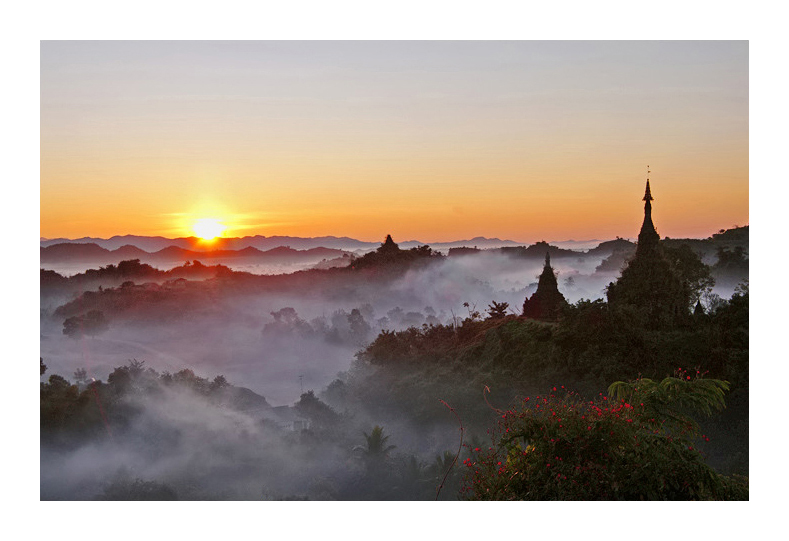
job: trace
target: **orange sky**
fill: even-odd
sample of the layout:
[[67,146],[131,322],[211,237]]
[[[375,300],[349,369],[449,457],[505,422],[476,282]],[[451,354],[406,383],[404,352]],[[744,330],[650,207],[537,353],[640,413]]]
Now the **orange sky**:
[[748,42],[41,42],[41,237],[107,237],[120,234],[189,236],[195,219],[217,217],[227,226],[226,235],[346,236],[377,241],[390,232],[396,240],[446,241],[482,236],[522,241],[635,237],[641,224],[646,166],[650,165],[655,225],[663,237],[701,237],[749,221]]

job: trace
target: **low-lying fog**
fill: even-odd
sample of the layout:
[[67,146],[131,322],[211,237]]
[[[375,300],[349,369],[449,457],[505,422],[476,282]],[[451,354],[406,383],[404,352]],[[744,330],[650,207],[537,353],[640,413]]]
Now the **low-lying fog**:
[[[481,255],[452,257],[425,269],[409,271],[385,288],[370,288],[364,283],[346,293],[350,300],[343,300],[343,292],[329,291],[319,297],[264,295],[205,301],[214,304],[197,314],[184,313],[164,323],[155,318],[149,323],[144,319],[111,321],[107,331],[97,336],[76,340],[63,335],[62,321],[43,317],[41,331],[41,354],[51,371],[68,377],[79,368],[84,368],[90,377],[105,380],[110,371],[130,359],[144,360],[146,365],[159,371],[176,371],[187,367],[204,376],[224,375],[230,382],[247,387],[264,396],[271,404],[291,404],[307,389],[319,390],[335,379],[337,373],[348,369],[354,353],[375,337],[381,329],[399,329],[430,323],[448,323],[455,317],[465,317],[474,309],[484,314],[491,301],[508,302],[512,313],[519,313],[525,298],[533,292],[544,264],[542,260],[520,259],[493,253]],[[600,258],[560,258],[551,262],[558,274],[559,287],[569,302],[602,297],[606,285],[616,277],[610,273],[594,273]],[[307,323],[306,332],[279,332],[270,325],[276,321],[272,313],[288,307],[293,308],[298,319]],[[369,330],[362,336],[347,337],[348,316],[357,308]],[[157,306],[151,305],[145,309],[155,312]]]
[[[319,260],[311,260],[295,262],[248,262],[241,258],[212,258],[201,261],[207,265],[213,265],[220,264],[228,267],[235,271],[263,275],[284,274],[312,268],[319,264]],[[40,268],[54,271],[63,276],[68,277],[83,273],[87,270],[97,268],[101,265],[77,261],[41,263]],[[183,265],[183,261],[149,263],[159,270],[167,271]]]
[[[73,338],[63,335],[63,318],[53,317],[54,309],[71,299],[41,296],[41,356],[48,369],[41,381],[56,373],[74,382],[74,372],[84,368],[87,377],[105,381],[112,371],[134,358],[160,374],[188,369],[208,381],[221,374],[233,386],[247,388],[262,396],[272,406],[292,406],[305,391],[314,390],[317,397],[342,372],[350,369],[355,354],[385,329],[392,330],[427,324],[448,323],[475,310],[483,314],[492,301],[509,303],[510,312],[520,314],[524,299],[533,293],[545,261],[485,252],[476,255],[452,256],[405,274],[385,284],[347,283],[340,287],[293,293],[214,295],[207,288],[204,301],[171,314],[150,301],[120,315],[107,314],[109,329],[95,337]],[[261,413],[224,410],[186,393],[166,389],[154,399],[131,405],[140,411],[132,424],[104,439],[70,450],[41,444],[41,499],[89,499],[97,496],[111,481],[139,479],[164,483],[177,489],[179,498],[246,499],[303,496],[313,499],[376,499],[376,494],[358,456],[365,437],[375,424],[383,424],[399,451],[414,453],[429,463],[436,455],[457,447],[457,427],[447,411],[447,424],[426,436],[393,414],[385,420],[357,411],[347,420],[345,441],[309,439],[261,424]],[[617,278],[619,271],[595,272],[603,258],[579,257],[553,258],[560,290],[568,301],[603,298],[606,285]],[[398,493],[398,498],[431,498],[444,470],[425,468],[418,474],[426,479],[419,493]],[[406,463],[398,472],[410,470]]]

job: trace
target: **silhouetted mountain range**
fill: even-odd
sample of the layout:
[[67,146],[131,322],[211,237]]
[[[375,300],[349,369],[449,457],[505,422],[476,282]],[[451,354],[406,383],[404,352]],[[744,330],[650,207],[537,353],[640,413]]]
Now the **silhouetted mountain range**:
[[[55,239],[40,239],[40,246],[44,248],[60,244],[92,244],[110,251],[117,250],[126,246],[133,246],[150,254],[173,246],[187,250],[199,251],[234,250],[242,250],[246,248],[254,248],[264,251],[280,247],[289,247],[296,250],[307,250],[315,248],[327,248],[339,250],[364,252],[378,248],[381,243],[362,241],[347,237],[324,236],[320,237],[262,236],[258,235],[233,238],[219,238],[209,244],[196,237],[181,237],[171,239],[159,236],[147,236],[125,235],[115,236],[108,239],[89,237],[74,239],[59,238]],[[443,250],[453,247],[477,247],[481,249],[523,245],[523,243],[495,238],[476,237],[471,239],[436,243],[427,243],[417,240],[409,240],[397,243],[405,249],[430,244],[434,249]]]
[[[159,236],[122,235],[112,237],[108,239],[89,237],[75,239],[59,238],[54,239],[40,238],[40,247],[45,248],[65,244],[94,245],[109,251],[124,250],[116,254],[128,258],[145,257],[145,254],[152,254],[171,247],[197,252],[220,251],[224,250],[239,251],[249,248],[266,251],[281,247],[288,247],[295,250],[310,250],[316,248],[326,248],[351,252],[362,253],[376,249],[380,246],[380,242],[368,242],[346,237],[325,236],[321,237],[262,236],[258,235],[233,238],[219,238],[209,244],[196,237],[181,237],[172,239]],[[427,245],[435,250],[446,251],[452,248],[465,247],[483,249],[524,246],[526,244],[507,239],[475,237],[467,240],[428,243],[418,240],[408,240],[397,243],[404,249]],[[569,240],[552,242],[565,248],[581,250],[596,246],[599,241],[594,240],[584,241]],[[83,255],[88,256],[101,254],[94,248],[85,248]],[[69,247],[60,249],[71,252]]]
[[[157,236],[123,235],[106,239],[87,237],[76,239],[40,239],[41,263],[59,263],[77,261],[104,264],[116,263],[122,260],[137,259],[151,263],[178,262],[193,260],[250,258],[274,262],[334,259],[352,254],[359,255],[377,249],[382,244],[345,237],[328,236],[307,238],[284,236],[250,236],[235,238],[221,238],[209,243],[195,237],[168,238]],[[531,245],[497,238],[476,237],[471,239],[447,242],[427,243],[416,240],[397,242],[403,250],[426,245],[436,251],[464,248],[483,250],[497,249],[515,256],[543,258],[548,250],[552,257],[584,255],[605,256],[613,253],[632,250],[635,243],[622,238],[606,241],[555,241],[548,243],[541,241]],[[688,244],[708,262],[713,264],[715,251],[718,245],[733,247],[741,244],[747,250],[748,226],[719,232],[706,239],[667,239],[663,242],[674,244]]]
[[308,250],[314,248],[327,248],[350,251],[357,250],[368,250],[376,248],[380,243],[365,242],[345,237],[338,237],[330,236],[306,238],[285,236],[276,236],[268,237],[259,235],[234,238],[219,238],[209,244],[196,237],[182,237],[171,239],[159,236],[122,235],[107,239],[88,237],[73,239],[60,238],[54,239],[40,239],[40,247],[47,247],[61,243],[82,244],[93,244],[108,250],[116,250],[126,245],[135,246],[149,253],[153,253],[172,246],[195,251],[238,250],[250,247],[263,251],[281,247],[288,247],[298,250]]
[[278,247],[265,251],[250,246],[240,250],[229,250],[195,251],[172,245],[153,252],[148,252],[132,245],[126,245],[114,250],[109,250],[94,243],[81,243],[76,242],[56,244],[40,248],[40,263],[59,263],[75,261],[103,264],[116,263],[121,260],[138,259],[147,263],[166,263],[199,260],[244,258],[260,259],[270,262],[286,261],[290,262],[304,260],[316,261],[341,257],[350,253],[342,250],[320,247],[304,250],[298,250],[288,247]]

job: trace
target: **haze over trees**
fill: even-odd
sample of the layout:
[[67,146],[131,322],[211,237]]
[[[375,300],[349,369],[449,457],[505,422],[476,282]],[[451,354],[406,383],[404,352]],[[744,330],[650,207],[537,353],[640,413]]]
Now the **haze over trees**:
[[[68,277],[42,268],[41,499],[309,499],[313,500],[504,499],[748,499],[748,339],[747,234],[724,232],[702,240],[660,239],[651,220],[651,193],[647,186],[644,223],[636,245],[618,238],[586,252],[565,251],[540,242],[530,248],[458,249],[445,256],[425,245],[404,250],[388,235],[377,249],[349,259],[347,266],[266,276],[193,261],[165,272],[133,259]],[[726,298],[714,292],[720,276],[740,279]],[[597,295],[584,298],[585,287]]]
[[63,321],[63,334],[73,338],[80,338],[85,335],[94,336],[106,331],[109,324],[102,311],[97,310],[91,310],[83,315],[69,317]]

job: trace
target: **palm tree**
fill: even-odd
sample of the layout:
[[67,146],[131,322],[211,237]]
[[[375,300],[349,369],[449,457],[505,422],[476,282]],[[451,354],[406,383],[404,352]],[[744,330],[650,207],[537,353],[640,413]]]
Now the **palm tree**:
[[383,436],[383,427],[375,425],[370,434],[364,433],[367,443],[367,448],[364,452],[364,456],[369,459],[376,460],[380,460],[386,457],[389,452],[397,446],[392,445],[386,446],[386,442],[390,436]]

